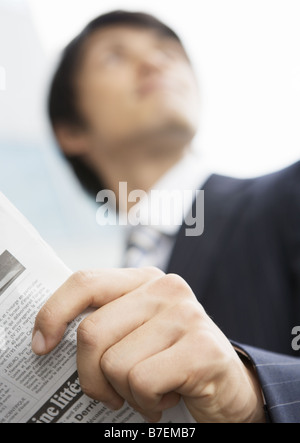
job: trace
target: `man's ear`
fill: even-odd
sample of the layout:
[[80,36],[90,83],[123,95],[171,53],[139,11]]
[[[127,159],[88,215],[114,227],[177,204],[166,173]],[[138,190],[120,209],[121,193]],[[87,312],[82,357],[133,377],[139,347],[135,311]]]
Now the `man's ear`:
[[77,156],[81,155],[86,154],[89,150],[88,136],[84,129],[77,127],[65,124],[59,124],[55,126],[54,131],[59,144],[61,147],[65,155],[70,156]]

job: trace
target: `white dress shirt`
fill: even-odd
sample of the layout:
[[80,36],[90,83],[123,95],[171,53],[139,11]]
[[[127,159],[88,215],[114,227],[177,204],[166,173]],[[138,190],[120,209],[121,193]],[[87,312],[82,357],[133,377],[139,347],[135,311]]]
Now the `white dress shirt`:
[[139,212],[140,225],[136,226],[129,226],[127,234],[127,244],[128,246],[124,262],[124,267],[132,267],[155,266],[165,271],[179,231],[186,216],[190,210],[197,190],[201,189],[211,174],[204,166],[203,161],[197,153],[190,151],[162,177],[153,187],[151,192],[147,194],[147,198],[145,198],[135,205],[135,211]]

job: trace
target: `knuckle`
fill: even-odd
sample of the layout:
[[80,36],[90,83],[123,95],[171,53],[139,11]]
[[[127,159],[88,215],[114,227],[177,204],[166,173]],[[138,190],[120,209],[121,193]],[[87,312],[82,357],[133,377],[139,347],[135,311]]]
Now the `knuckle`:
[[103,355],[100,362],[101,369],[103,370],[104,374],[112,380],[120,380],[124,371],[124,369],[122,365],[122,362],[120,362],[117,354],[113,348],[109,348]]
[[144,411],[136,401],[132,399],[127,399],[129,400],[126,400],[128,405],[134,410],[137,412],[142,414]]
[[177,295],[175,296],[185,297],[189,295],[193,294],[190,287],[189,286],[183,278],[178,275],[174,274],[167,274],[160,279],[160,283],[162,287],[166,289],[167,293],[173,294],[171,295],[173,296]]
[[128,382],[132,390],[138,394],[143,394],[144,397],[149,391],[149,387],[147,381],[148,379],[143,369],[142,369],[140,365],[136,365],[129,371],[128,378]]
[[166,302],[173,304],[182,302],[187,301],[191,301],[195,303],[196,297],[191,289],[184,279],[178,275],[174,274],[167,274],[162,277],[154,282],[153,290],[158,296]]
[[[232,353],[228,351],[227,347],[223,342],[214,331],[208,328],[204,328],[195,332],[189,337],[189,341],[196,355],[205,355],[206,364],[208,364],[210,369],[209,372],[211,379],[215,379],[219,377],[231,365],[232,361]],[[199,361],[200,366],[206,368],[204,362],[200,363]],[[198,366],[196,364],[196,369],[195,373],[197,373]],[[211,362],[213,362],[213,366],[211,366]]]
[[95,329],[95,324],[88,318],[84,320],[83,320],[79,326],[77,330],[77,340],[79,345],[87,347],[95,347],[97,343],[97,337]]
[[138,364],[131,369],[128,374],[128,383],[132,392],[138,395],[139,401],[139,406],[145,407],[151,403],[153,399],[153,395],[154,395],[152,391],[153,387],[148,382],[149,378],[149,374],[147,372],[144,368],[142,364]]
[[91,271],[76,271],[70,278],[70,282],[76,287],[80,286],[81,287],[85,287],[90,285],[90,283],[94,276],[94,273]]
[[143,364],[138,364],[132,368],[129,372],[128,377],[128,382],[130,389],[137,401],[138,405],[135,409],[139,411],[154,411],[157,404],[157,395],[154,387],[149,381],[149,375],[148,371]]
[[170,286],[176,289],[183,290],[189,288],[188,284],[186,282],[183,278],[176,274],[168,274],[164,277]]
[[235,354],[231,345],[228,340],[224,338],[223,342],[223,337],[218,334],[212,330],[206,330],[206,339],[209,344],[212,354],[212,358],[216,363],[217,367],[221,372],[231,366],[232,358]]
[[178,316],[184,324],[192,325],[194,324],[198,324],[202,321],[204,317],[203,312],[200,305],[197,304],[193,301],[188,300],[184,300],[177,304],[175,308],[176,311]]
[[158,268],[157,268],[153,266],[149,266],[140,268],[139,269],[138,271],[144,274],[150,280],[158,279],[159,278],[165,275],[165,273]]
[[165,275],[163,271],[156,267],[152,266],[149,266],[144,268],[145,270],[149,275],[158,276],[158,277],[161,276]]
[[81,389],[84,394],[90,398],[91,398],[95,400],[101,401],[101,397],[100,399],[99,394],[97,391],[92,385],[84,384],[81,383]]
[[202,396],[208,401],[212,401],[217,398],[218,390],[218,385],[214,381],[210,381],[210,382],[206,384],[202,391]]
[[197,336],[202,329],[205,321],[205,317],[200,306],[200,309],[195,302],[188,300],[180,300],[176,303],[168,310],[168,320],[171,321],[173,331],[177,331],[180,336]]
[[194,331],[193,335],[190,337],[191,341],[191,343],[196,352],[205,352],[206,355],[214,354],[215,356],[215,345],[217,345],[215,338],[211,331],[205,328],[199,328],[198,330]]
[[190,287],[183,278],[178,275],[174,274],[164,274],[148,284],[147,292],[150,294],[152,300],[154,300],[159,303],[163,306],[170,306],[175,305],[182,302],[188,301],[199,304],[197,301],[196,297]]
[[111,397],[99,386],[95,385],[96,384],[91,382],[89,383],[81,382],[80,385],[82,392],[88,397],[95,400],[106,403],[105,402],[109,403],[111,401]]

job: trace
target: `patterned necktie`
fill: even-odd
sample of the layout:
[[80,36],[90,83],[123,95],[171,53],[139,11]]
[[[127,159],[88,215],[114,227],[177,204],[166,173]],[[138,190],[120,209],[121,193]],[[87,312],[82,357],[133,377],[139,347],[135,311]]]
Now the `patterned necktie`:
[[127,268],[130,267],[136,268],[141,267],[153,266],[158,268],[167,273],[167,269],[171,254],[173,248],[176,240],[176,235],[163,232],[159,229],[157,229],[151,226],[144,226],[140,225],[132,229],[127,241],[127,247],[123,263],[123,267]]
[[139,226],[133,228],[129,236],[127,243],[127,247],[124,260],[124,267],[129,268],[127,267],[135,268],[147,266],[157,266],[158,259],[157,254],[159,246],[162,240],[162,234],[158,231],[148,226],[143,226],[139,225]]

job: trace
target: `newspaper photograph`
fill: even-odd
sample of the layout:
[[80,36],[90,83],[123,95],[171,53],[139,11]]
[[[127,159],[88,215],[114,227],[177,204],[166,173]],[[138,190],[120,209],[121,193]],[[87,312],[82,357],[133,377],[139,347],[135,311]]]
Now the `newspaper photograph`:
[[13,282],[25,269],[7,250],[0,257],[0,295],[6,291],[7,289]]
[[[86,396],[81,389],[76,368],[76,330],[84,316],[79,317],[69,326],[62,342],[48,355],[41,357],[35,355],[31,349],[31,339],[35,318],[44,303],[67,278],[71,275],[71,271],[67,268],[24,217],[18,212],[0,192],[0,423],[143,423],[144,419],[126,404],[121,410],[112,412],[102,404]],[[195,423],[182,402],[178,406],[163,413],[162,423]]]

